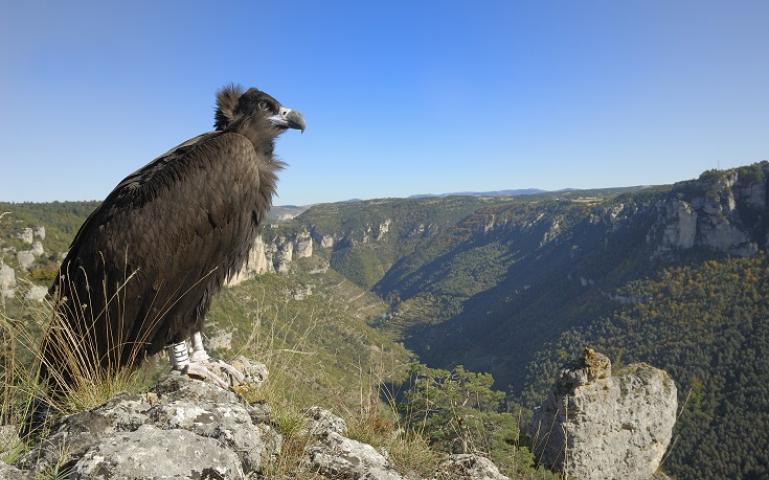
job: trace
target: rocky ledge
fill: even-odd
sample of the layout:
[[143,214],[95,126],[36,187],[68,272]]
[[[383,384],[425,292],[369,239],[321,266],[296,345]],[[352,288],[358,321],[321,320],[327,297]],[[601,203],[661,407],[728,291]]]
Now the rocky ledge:
[[[281,454],[283,439],[272,419],[270,406],[263,404],[249,405],[232,391],[173,372],[147,394],[120,394],[99,407],[62,418],[53,427],[53,434],[10,466],[0,462],[0,480],[31,480],[37,478],[64,478],[72,480],[143,479],[208,479],[212,480],[249,479],[270,480],[270,468]],[[303,453],[299,470],[318,474],[312,478],[384,480],[423,480],[396,472],[386,451],[379,451],[372,446],[346,437],[346,425],[342,419],[319,407],[313,407],[306,412],[305,432],[309,439]],[[509,480],[487,459],[474,455],[451,455],[446,458],[431,480]]]

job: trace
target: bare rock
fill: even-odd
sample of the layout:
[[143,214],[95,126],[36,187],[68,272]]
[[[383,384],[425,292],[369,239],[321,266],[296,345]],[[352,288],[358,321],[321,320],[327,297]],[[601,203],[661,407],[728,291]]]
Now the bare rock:
[[398,480],[405,478],[393,469],[389,459],[370,445],[344,437],[346,426],[342,419],[319,407],[313,407],[307,411],[308,423],[308,429],[315,442],[306,448],[303,464],[306,469],[317,472],[327,477],[337,479]]
[[[214,478],[241,479],[262,471],[281,452],[282,438],[269,423],[269,411],[248,406],[233,392],[172,372],[149,393],[142,395],[121,394],[98,408],[64,417],[55,425],[51,436],[19,460],[16,466],[37,474],[56,464],[73,465],[72,479],[143,478]],[[244,367],[246,376],[266,378],[266,373],[250,363]]]
[[12,298],[15,294],[16,280],[15,271],[9,266],[0,261],[0,297],[5,298]]
[[231,276],[227,281],[227,286],[234,286],[255,277],[257,275],[274,271],[272,260],[272,254],[265,244],[261,235],[257,235],[246,260],[240,271]]
[[7,464],[0,460],[0,480],[32,480],[34,477],[30,474],[24,472],[13,466]]
[[326,249],[330,249],[334,247],[335,243],[335,238],[331,235],[322,235],[319,242],[321,247],[322,248]]
[[48,289],[45,287],[37,285],[33,285],[29,289],[24,296],[25,300],[41,302],[45,299],[48,293]]
[[611,367],[607,357],[587,348],[581,359],[564,367],[554,389],[543,405],[535,411],[530,430],[535,456],[549,467],[561,471],[570,478],[586,480],[622,478],[628,480],[648,480],[657,470],[671,439],[677,408],[677,392],[675,384],[667,373],[645,364],[632,364],[616,376],[611,376]]
[[388,218],[383,221],[383,222],[379,224],[378,229],[377,227],[376,241],[382,241],[389,232],[391,224],[392,224],[392,220]]
[[242,479],[246,478],[236,453],[224,447],[214,439],[200,436],[184,429],[163,430],[151,425],[146,425],[132,432],[121,432],[97,444],[82,456],[72,468],[71,477],[84,480],[132,479],[137,478],[150,480],[176,478],[213,478]]
[[290,269],[290,264],[292,263],[294,255],[294,243],[290,240],[283,237],[280,237],[277,242],[277,250],[275,258],[274,257],[275,270],[280,273],[288,273]]
[[16,237],[23,242],[28,244],[32,244],[34,240],[34,232],[32,228],[25,228],[20,231],[16,233]]
[[307,410],[305,415],[308,420],[308,433],[312,435],[322,436],[330,432],[337,433],[343,436],[346,432],[347,428],[345,421],[341,418],[334,415],[330,412],[318,406],[314,406]]
[[294,240],[294,257],[298,259],[301,258],[306,258],[312,256],[313,252],[313,241],[311,236],[308,231],[305,231],[298,233]]
[[665,213],[666,217],[670,219],[668,224],[664,227],[662,241],[663,247],[679,249],[687,249],[694,246],[697,230],[697,214],[694,210],[691,205],[684,201],[678,200],[665,205],[667,209]]
[[41,242],[39,241],[34,241],[34,242],[30,251],[28,252],[32,253],[35,257],[38,257],[44,255],[45,251],[43,246]]
[[33,228],[33,236],[41,241],[44,241],[46,237],[46,230],[44,226],[37,226]]
[[21,251],[17,252],[17,260],[19,267],[25,270],[29,270],[34,264],[36,258],[34,254],[30,251]]
[[231,366],[235,367],[238,371],[242,372],[245,377],[245,382],[253,387],[261,387],[267,379],[269,374],[267,367],[263,364],[258,362],[254,362],[250,360],[245,356],[239,355],[230,362]]
[[19,445],[20,441],[18,433],[18,429],[16,425],[2,425],[0,428],[0,454],[3,454],[13,449]]
[[473,454],[453,454],[441,463],[439,467],[440,473],[434,478],[437,480],[511,480],[506,476],[501,474],[496,466],[488,459],[479,455]]

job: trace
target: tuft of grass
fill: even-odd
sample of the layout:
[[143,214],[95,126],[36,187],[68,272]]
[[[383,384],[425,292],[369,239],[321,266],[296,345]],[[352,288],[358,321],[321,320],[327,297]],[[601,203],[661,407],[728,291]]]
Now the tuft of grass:
[[[94,336],[83,333],[81,328],[71,325],[59,315],[55,299],[46,298],[42,302],[28,301],[19,295],[0,304],[0,381],[2,385],[0,400],[0,420],[2,424],[16,426],[20,436],[31,433],[16,445],[6,446],[3,459],[10,464],[35,444],[45,439],[53,422],[60,416],[97,407],[121,392],[139,392],[147,390],[158,370],[155,363],[149,361],[148,368],[140,370],[133,367],[141,349],[139,345],[122,344],[121,348],[130,348],[133,361],[124,367],[105,367],[95,356],[98,350],[87,341]],[[63,478],[67,473],[60,466],[42,474],[42,478]],[[36,420],[34,425],[29,423],[33,413],[43,407],[48,413]],[[31,426],[35,428],[33,433],[26,430]]]

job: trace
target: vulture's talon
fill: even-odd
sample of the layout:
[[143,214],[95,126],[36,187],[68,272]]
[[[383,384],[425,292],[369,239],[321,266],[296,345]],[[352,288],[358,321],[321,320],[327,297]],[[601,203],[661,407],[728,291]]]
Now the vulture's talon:
[[231,389],[237,386],[247,383],[247,378],[245,374],[233,366],[226,363],[220,360],[208,360],[198,361],[193,358],[189,364],[188,364],[183,372],[191,378],[209,382],[225,389]]
[[211,367],[215,366],[204,362],[191,362],[186,368],[184,372],[190,377],[196,379],[212,383],[224,389],[229,389],[232,385],[227,381],[218,376]]

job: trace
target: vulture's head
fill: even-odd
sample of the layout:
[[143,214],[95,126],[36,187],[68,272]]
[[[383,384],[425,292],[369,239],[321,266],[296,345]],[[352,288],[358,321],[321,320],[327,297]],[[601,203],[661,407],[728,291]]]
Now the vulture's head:
[[240,86],[230,85],[219,91],[217,95],[217,107],[215,115],[215,125],[216,130],[222,131],[239,124],[250,123],[261,125],[269,130],[272,136],[276,136],[289,129],[299,129],[304,132],[305,126],[304,119],[300,113],[282,105],[270,95],[255,88],[251,88],[245,91]]

